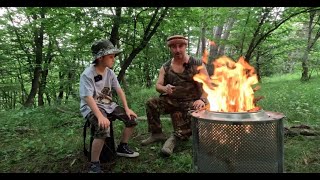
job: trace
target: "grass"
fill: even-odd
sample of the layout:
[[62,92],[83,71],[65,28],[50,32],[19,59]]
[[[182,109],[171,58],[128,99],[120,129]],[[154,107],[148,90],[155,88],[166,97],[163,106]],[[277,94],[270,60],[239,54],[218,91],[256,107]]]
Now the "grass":
[[[0,172],[4,173],[29,172],[62,173],[78,173],[87,172],[87,162],[82,152],[83,144],[82,134],[83,118],[79,116],[78,110],[79,106],[78,102],[72,102],[66,105],[16,110],[4,110],[0,111],[0,122],[2,125],[0,128]],[[260,100],[258,104],[265,110],[281,112],[286,116],[285,121],[286,126],[302,124],[308,125],[316,129],[320,129],[319,124],[320,110],[319,91],[320,77],[315,78],[306,83],[299,82],[299,75],[284,75],[262,79],[261,88],[256,94],[265,96],[265,99]],[[112,167],[112,171],[118,173],[122,172],[135,173],[189,173],[193,172],[192,161],[192,141],[183,142],[175,149],[175,153],[170,157],[162,157],[159,153],[163,143],[158,143],[147,146],[140,146],[140,141],[148,137],[146,120],[139,120],[139,124],[136,129],[130,141],[130,146],[139,151],[140,156],[134,159],[118,158],[115,165]],[[320,172],[320,138],[316,136],[312,138],[305,136],[285,137],[285,159],[284,163],[286,172],[293,173],[316,173]],[[127,95],[130,106],[139,116],[144,116],[144,103],[146,99],[156,94],[155,90],[142,89],[131,94]],[[113,125],[117,144],[123,127],[122,122],[116,121]],[[168,136],[172,128],[169,120],[163,120],[164,131]]]
[[257,104],[266,110],[281,112],[286,116],[286,125],[299,124],[303,124],[317,126],[319,125],[320,109],[317,107],[320,107],[320,88],[318,84],[320,83],[320,77],[313,78],[308,82],[300,82],[298,74],[288,75],[276,76],[271,78],[267,78],[263,79],[263,83],[260,84],[261,88],[256,94],[266,97]]

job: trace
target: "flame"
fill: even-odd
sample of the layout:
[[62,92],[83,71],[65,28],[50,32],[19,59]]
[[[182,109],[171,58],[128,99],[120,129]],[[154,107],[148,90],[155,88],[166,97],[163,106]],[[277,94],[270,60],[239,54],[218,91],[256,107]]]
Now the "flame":
[[[203,90],[207,93],[207,97],[209,104],[210,111],[225,112],[240,112],[257,111],[261,109],[255,105],[254,91],[258,90],[259,86],[254,89],[253,90],[252,85],[257,84],[258,80],[254,67],[250,66],[248,62],[247,63],[243,57],[239,58],[238,62],[235,62],[231,59],[226,56],[222,56],[213,62],[214,68],[214,73],[209,80],[206,75],[198,73],[193,77],[195,81],[202,83]],[[205,53],[204,57],[208,57]],[[206,62],[206,58],[202,59]]]

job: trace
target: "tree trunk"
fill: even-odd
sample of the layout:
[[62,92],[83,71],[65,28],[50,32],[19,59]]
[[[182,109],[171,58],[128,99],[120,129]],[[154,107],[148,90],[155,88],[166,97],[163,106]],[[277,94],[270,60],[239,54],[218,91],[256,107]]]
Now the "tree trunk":
[[21,98],[20,102],[22,105],[25,101],[25,98],[27,93],[25,88],[24,85],[24,81],[22,73],[22,67],[20,59],[18,57],[18,62],[19,66],[18,71],[18,80],[20,84],[21,94]]
[[256,62],[256,70],[255,68],[256,72],[258,81],[259,82],[261,83],[260,70],[260,62],[259,64],[260,54],[261,54],[260,51],[257,51]]
[[308,71],[309,70],[308,65],[308,54],[310,50],[310,48],[308,51],[308,47],[307,49],[304,53],[302,61],[302,72],[301,81],[307,81],[309,80]]
[[316,22],[313,22],[314,18],[315,20],[316,11],[310,11],[309,13],[310,15],[308,27],[308,38],[306,51],[304,53],[302,61],[302,72],[301,81],[308,81],[311,77],[309,74],[309,68],[308,61],[309,63],[308,57],[311,50],[314,45],[320,36],[320,28],[318,28],[316,33],[313,39],[312,38],[312,31],[314,30],[315,26],[315,24],[318,24],[320,19],[320,18],[319,14]]
[[144,69],[146,82],[146,86],[147,88],[151,88],[152,84],[152,81],[150,75],[150,70],[149,65],[145,64],[144,65]]
[[[35,51],[36,55],[35,66],[33,73],[33,77],[32,82],[31,89],[26,101],[24,104],[25,107],[31,107],[29,106],[33,105],[35,96],[36,96],[39,85],[39,81],[41,72],[42,59],[43,41],[44,30],[44,26],[43,22],[40,22],[40,26],[39,29],[36,27],[34,27],[34,33]],[[45,19],[45,9],[43,8],[41,8],[40,15],[41,19]],[[35,14],[33,14],[33,19],[36,20],[37,20],[37,15]]]
[[41,74],[41,78],[38,94],[38,106],[44,106],[43,96],[45,88],[46,75],[44,71],[43,70]]
[[64,73],[63,75],[60,71],[59,74],[59,79],[60,83],[59,88],[59,92],[56,102],[57,100],[58,105],[59,103],[60,105],[63,98],[64,90],[63,91],[64,85],[63,87],[64,82],[63,84],[64,75]]
[[110,40],[113,44],[119,48],[119,30],[121,19],[121,7],[116,7],[116,16],[113,20],[113,25],[111,33]]
[[51,104],[51,98],[48,92],[45,92],[46,97],[49,107]]
[[262,15],[262,16],[258,25],[254,33],[250,43],[249,47],[245,56],[245,59],[249,64],[252,54],[257,46],[262,40],[263,35],[258,35],[261,33],[260,30],[263,26],[270,12],[270,9],[266,8]]
[[[110,41],[116,46],[119,48],[120,47],[119,42],[120,37],[119,36],[119,31],[121,20],[121,9],[123,8],[119,7],[116,7],[116,16],[113,20],[113,25],[111,33]],[[127,85],[125,80],[124,82],[125,76],[123,76],[121,80],[122,82],[123,88],[126,89],[127,89]],[[122,63],[121,61],[121,65],[122,67]]]
[[[147,88],[151,88],[152,84],[152,82],[150,74],[150,65],[146,64],[148,63],[143,63],[143,67],[139,67],[142,68],[143,68],[143,72],[145,77],[142,77],[142,79],[145,79],[145,84]],[[145,52],[144,55],[145,62],[149,62],[150,61],[148,57],[149,51],[149,47],[147,46],[144,52]],[[141,86],[143,83],[144,82],[141,82]]]
[[[224,31],[222,38],[225,41],[227,41],[229,37],[230,33],[231,30],[235,21],[234,17],[233,19],[232,17],[228,22]],[[219,47],[219,49],[217,54],[220,56],[221,55],[225,54],[225,44],[221,44],[220,42]]]
[[220,42],[223,30],[223,26],[219,26],[217,27],[216,27],[214,35],[215,46],[210,46],[210,63],[212,63],[216,58],[218,54],[218,50],[221,45],[220,46]]
[[186,53],[191,54],[190,41],[191,35],[190,37],[191,29],[190,31],[190,26],[186,27],[188,28],[188,40],[189,38],[188,45],[188,52]]
[[218,50],[218,49],[220,45],[220,41],[223,29],[223,26],[218,26],[217,28],[216,26],[214,33],[214,37],[215,45],[210,46],[210,52],[208,62],[208,68],[207,66],[208,73],[210,76],[213,75],[214,71],[213,61],[217,58]]
[[206,26],[203,26],[201,30],[201,57],[203,55],[206,49]]
[[249,22],[249,21],[251,14],[251,9],[250,9],[247,16],[245,24],[243,28],[244,30],[242,32],[242,36],[240,46],[240,55],[243,55],[244,44],[246,37],[247,32],[246,34],[245,31]]
[[43,95],[45,91],[47,83],[48,69],[51,62],[53,58],[52,55],[52,46],[53,44],[49,36],[49,40],[48,51],[45,60],[44,69],[42,70],[40,83],[38,95],[38,106],[43,106],[44,104]]
[[201,38],[199,35],[197,44],[196,57],[200,56],[199,55],[200,47]]
[[[73,87],[75,81],[74,76],[75,78],[75,69],[73,68],[68,68],[70,69],[68,73],[68,82],[70,82],[67,87],[68,87],[67,92],[67,96],[71,95],[75,100],[77,97]],[[67,97],[66,98],[67,100]]]

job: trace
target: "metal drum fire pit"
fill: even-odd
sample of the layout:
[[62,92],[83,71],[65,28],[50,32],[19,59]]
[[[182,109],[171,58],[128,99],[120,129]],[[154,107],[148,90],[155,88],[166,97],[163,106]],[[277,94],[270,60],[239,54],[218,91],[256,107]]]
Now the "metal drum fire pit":
[[237,112],[233,113],[225,112],[216,112],[204,110],[191,113],[192,118],[193,148],[193,167],[195,172],[208,173],[280,173],[284,171],[284,164],[283,121],[284,115],[276,112],[270,112],[261,110],[256,112]]

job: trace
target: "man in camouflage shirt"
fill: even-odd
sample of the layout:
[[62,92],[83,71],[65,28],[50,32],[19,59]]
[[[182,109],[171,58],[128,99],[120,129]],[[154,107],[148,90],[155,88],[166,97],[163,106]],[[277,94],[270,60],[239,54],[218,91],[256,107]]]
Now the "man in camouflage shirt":
[[167,38],[167,44],[173,56],[173,58],[164,63],[161,67],[156,85],[156,90],[161,93],[159,97],[149,99],[146,103],[146,109],[148,124],[148,130],[151,134],[151,136],[140,143],[143,145],[147,145],[159,141],[165,140],[166,138],[162,131],[162,126],[160,120],[160,114],[170,114],[173,127],[173,132],[169,138],[166,141],[161,151],[164,155],[169,156],[171,155],[176,145],[176,140],[187,140],[191,135],[191,117],[188,111],[203,108],[207,102],[205,94],[202,89],[201,84],[193,80],[193,76],[199,72],[205,74],[209,77],[205,66],[202,61],[189,56],[186,52],[188,41],[186,37],[179,35],[175,35]]

